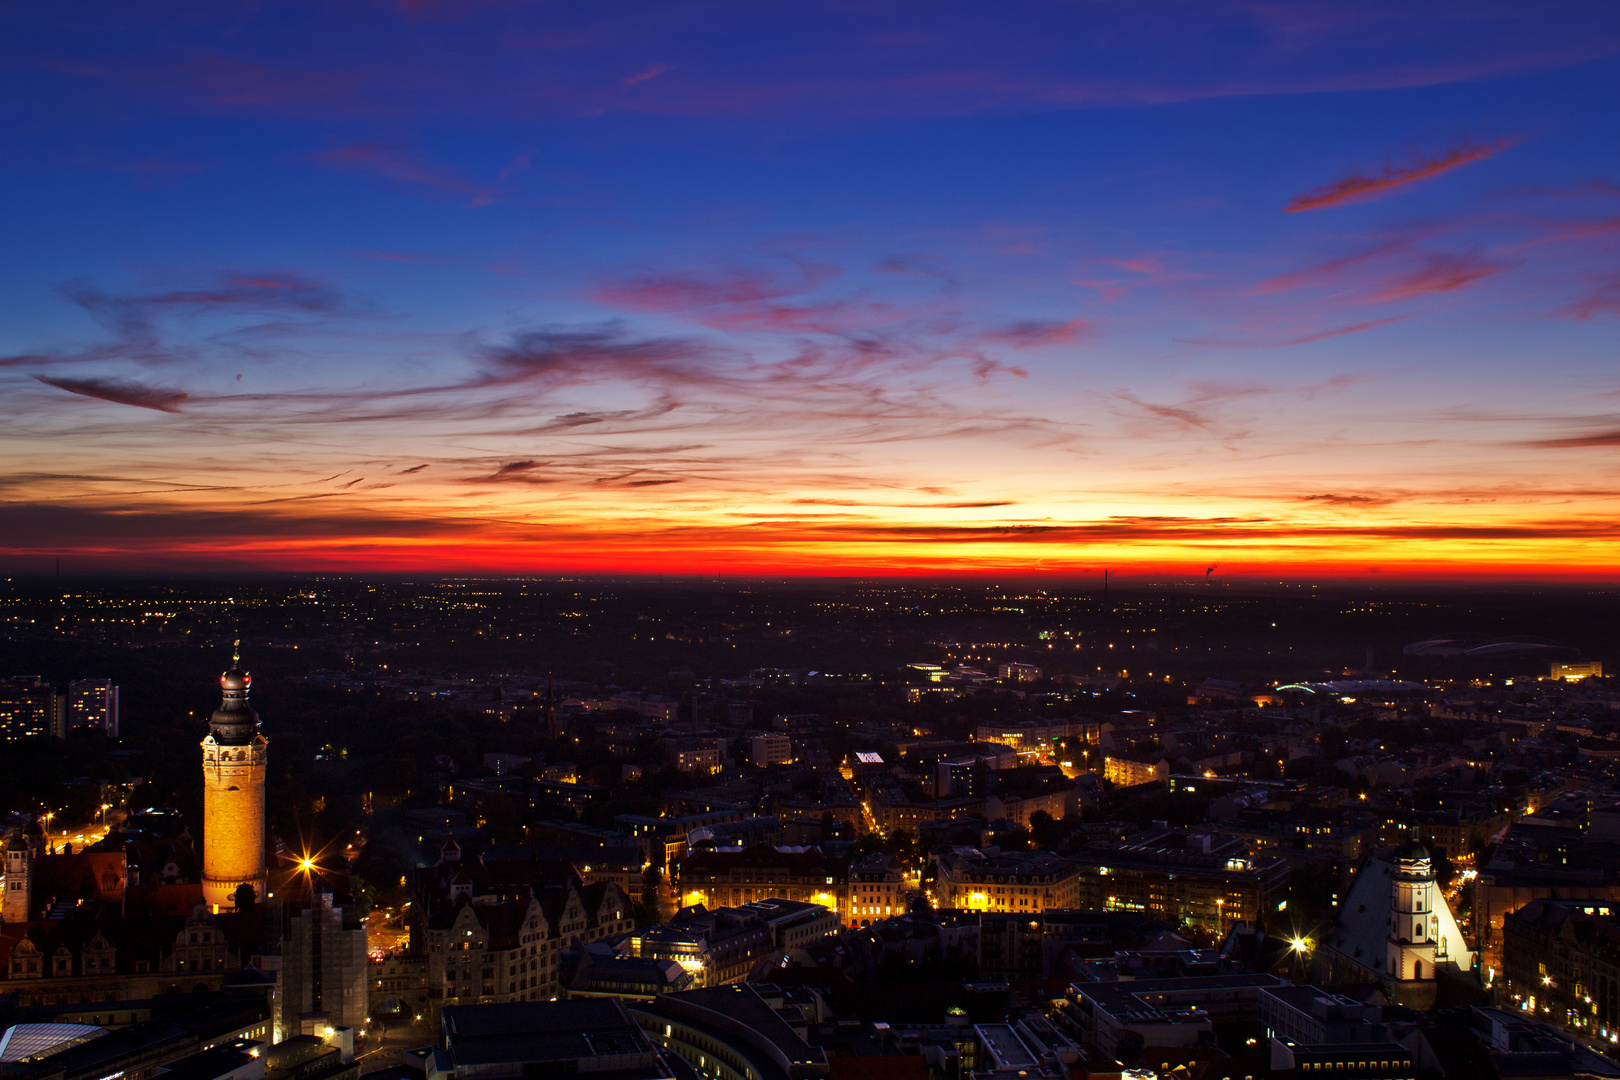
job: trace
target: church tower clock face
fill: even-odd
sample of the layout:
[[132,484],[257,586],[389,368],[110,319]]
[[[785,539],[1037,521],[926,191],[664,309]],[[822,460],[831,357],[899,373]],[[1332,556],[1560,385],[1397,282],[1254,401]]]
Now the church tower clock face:
[[204,803],[203,898],[213,912],[233,910],[241,898],[238,891],[245,885],[252,889],[254,900],[264,900],[266,893],[265,779],[268,741],[260,732],[258,715],[247,702],[252,677],[240,667],[239,657],[233,657],[232,667],[221,675],[222,704],[211,716],[209,733],[203,740]]

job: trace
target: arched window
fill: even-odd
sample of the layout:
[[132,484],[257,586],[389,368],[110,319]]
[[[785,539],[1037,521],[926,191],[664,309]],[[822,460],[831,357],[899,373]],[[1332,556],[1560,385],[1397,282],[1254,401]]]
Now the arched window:
[[1421,960],[1414,960],[1414,979],[1421,980],[1423,977],[1423,964]]

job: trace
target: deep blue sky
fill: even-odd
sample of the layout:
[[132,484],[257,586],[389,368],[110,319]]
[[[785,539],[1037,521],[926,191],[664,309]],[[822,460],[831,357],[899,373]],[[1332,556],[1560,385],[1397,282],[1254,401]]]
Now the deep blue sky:
[[24,569],[65,550],[107,565],[436,566],[451,558],[495,568],[1066,569],[1101,562],[1200,572],[1210,559],[1261,572],[1522,572],[1554,562],[1578,574],[1612,574],[1620,404],[1616,317],[1620,310],[1620,8],[1608,3],[526,4],[459,3],[7,5],[4,37],[0,390],[12,562]]

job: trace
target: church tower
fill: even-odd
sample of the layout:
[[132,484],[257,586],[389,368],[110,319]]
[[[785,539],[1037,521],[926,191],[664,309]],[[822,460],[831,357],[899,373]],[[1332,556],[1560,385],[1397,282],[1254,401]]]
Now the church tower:
[[204,810],[203,899],[213,913],[235,909],[237,889],[245,883],[253,888],[257,902],[266,899],[265,779],[268,742],[259,731],[257,714],[247,702],[251,677],[240,669],[239,657],[233,656],[233,667],[221,675],[223,702],[210,719],[210,731],[202,742],[205,791]]

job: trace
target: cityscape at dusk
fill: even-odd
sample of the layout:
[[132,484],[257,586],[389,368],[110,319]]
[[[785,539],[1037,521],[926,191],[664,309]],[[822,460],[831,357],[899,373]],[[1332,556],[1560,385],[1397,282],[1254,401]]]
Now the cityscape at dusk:
[[4,320],[0,348],[7,571],[278,570],[1087,577],[1105,570],[1157,580],[1395,578],[1612,580],[1615,560],[1616,335],[1617,12],[1605,3],[1330,3],[841,5],[410,3],[125,5],[90,16],[46,4],[7,13]]
[[472,0],[137,1],[4,8],[0,410],[0,1080],[1620,1080],[1620,7],[1595,0],[1062,0],[998,3]]

